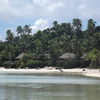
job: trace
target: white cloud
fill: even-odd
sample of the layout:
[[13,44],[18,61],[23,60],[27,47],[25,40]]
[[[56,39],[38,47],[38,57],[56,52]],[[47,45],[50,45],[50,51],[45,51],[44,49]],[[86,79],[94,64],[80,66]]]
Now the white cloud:
[[64,6],[63,2],[57,1],[59,2],[55,2],[52,0],[33,0],[33,4],[35,4],[39,6],[41,6],[48,9],[50,11],[52,11],[59,8]]
[[74,17],[76,17],[89,18],[90,16],[94,18],[100,17],[100,13],[98,13],[100,9],[100,0],[0,0],[0,21],[1,19],[6,20],[10,20],[14,19],[27,18],[25,19],[35,17],[41,18],[43,17],[54,20],[56,19],[59,20],[63,20],[65,18],[70,18],[70,19]]
[[19,18],[29,17],[33,15],[32,12],[33,11],[34,11],[33,7],[31,3],[26,1],[27,0],[0,0],[0,19],[6,20],[10,20],[14,19]]
[[[86,19],[92,18],[99,21],[100,19],[100,12],[99,14],[100,8],[100,0],[0,0],[0,30],[2,30],[7,29],[7,25],[12,27],[14,27],[18,25],[22,25],[27,23],[32,25],[33,23],[31,22],[36,21],[35,22],[33,26],[34,31],[37,31],[38,29],[42,30],[46,28],[47,28],[47,26],[51,25],[50,22],[51,23],[55,20],[59,21],[57,22],[61,22],[65,21],[68,22],[72,20],[73,18],[77,18],[77,17],[88,20]],[[9,25],[9,19],[12,23]],[[28,22],[29,20],[30,22]],[[1,28],[2,26],[3,28]],[[2,33],[4,33],[3,31]],[[47,19],[49,20],[46,20]],[[48,23],[49,22],[49,25]]]
[[56,11],[62,7],[63,7],[63,2],[55,2],[52,0],[26,0],[28,1],[24,0],[0,0],[0,19],[6,20],[10,20],[18,18],[31,18],[37,16],[37,17],[48,16],[46,15],[51,16],[53,13],[52,12]]
[[48,0],[33,0],[33,3],[39,5],[43,5],[48,4]]
[[36,21],[32,27],[31,25],[31,27],[34,33],[35,32],[39,30],[43,30],[49,27],[48,20],[46,19],[40,19],[36,20]]
[[59,3],[53,3],[52,5],[48,6],[49,11],[53,12],[54,11],[58,9],[63,7],[65,5],[61,2],[57,2]]
[[86,6],[85,4],[81,4],[78,8],[79,10],[83,10]]
[[4,0],[4,3],[8,4],[9,2],[9,0]]
[[99,16],[100,18],[100,14],[98,13],[100,9],[100,5],[99,7],[100,3],[100,1],[91,0],[88,0],[84,2],[83,0],[82,2],[78,8],[79,14],[80,17],[86,19],[92,18],[97,20],[99,18],[100,20]]

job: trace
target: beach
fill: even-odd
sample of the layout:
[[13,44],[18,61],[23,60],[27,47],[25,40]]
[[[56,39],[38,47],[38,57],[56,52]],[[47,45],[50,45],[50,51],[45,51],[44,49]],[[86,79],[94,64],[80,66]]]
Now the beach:
[[10,72],[8,73],[12,72],[16,72],[29,73],[53,73],[57,74],[61,73],[68,74],[73,75],[71,74],[75,75],[73,74],[77,75],[81,75],[91,77],[96,77],[100,78],[100,70],[98,69],[84,69],[80,68],[70,69],[58,69],[51,67],[44,67],[46,68],[34,69],[12,69],[0,68],[0,72]]

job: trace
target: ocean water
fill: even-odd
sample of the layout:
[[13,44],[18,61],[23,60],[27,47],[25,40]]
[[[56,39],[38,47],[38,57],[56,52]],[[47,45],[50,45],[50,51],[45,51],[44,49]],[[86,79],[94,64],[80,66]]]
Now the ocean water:
[[11,72],[9,73],[4,72],[0,73],[0,100],[100,100],[100,79],[98,78],[92,78],[80,76],[71,76],[63,74],[52,74],[34,73],[30,73],[32,74],[26,73],[18,73]]

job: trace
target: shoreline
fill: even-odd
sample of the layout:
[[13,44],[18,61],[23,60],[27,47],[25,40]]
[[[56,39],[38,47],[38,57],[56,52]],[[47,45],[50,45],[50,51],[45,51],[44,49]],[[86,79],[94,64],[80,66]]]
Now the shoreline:
[[82,70],[82,68],[68,69],[56,69],[52,67],[44,67],[46,68],[34,69],[12,69],[0,68],[0,74],[3,72],[7,73],[6,72],[12,73],[11,72],[15,73],[14,72],[28,73],[45,73],[43,74],[48,73],[48,74],[53,73],[57,74],[61,73],[64,74],[62,73],[66,74],[71,75],[80,75],[90,77],[95,77],[100,78],[100,70],[98,69],[87,69],[83,68]]

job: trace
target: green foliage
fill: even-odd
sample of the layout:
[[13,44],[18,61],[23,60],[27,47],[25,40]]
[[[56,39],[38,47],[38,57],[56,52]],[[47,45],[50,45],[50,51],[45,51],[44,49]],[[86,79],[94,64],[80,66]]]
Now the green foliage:
[[93,19],[89,19],[88,21],[88,25],[87,29],[88,37],[89,35],[92,36],[94,34],[95,30],[95,23],[96,23]]
[[5,61],[7,62],[3,62],[3,66],[6,68],[16,68],[17,67],[16,64],[17,66],[17,61]]
[[83,68],[84,68],[88,67],[89,63],[90,62],[86,59],[80,59],[80,66],[78,67]]
[[12,41],[14,37],[12,32],[10,31],[12,30],[7,30],[6,34],[7,32],[7,36],[6,40],[8,40],[9,42],[13,42]]
[[67,69],[72,68],[80,67],[80,62],[78,60],[75,59],[71,60],[63,61],[61,65],[62,65],[62,67],[66,69],[67,67]]
[[[87,28],[86,30],[82,30],[82,23],[81,19],[77,18],[73,19],[72,23],[59,23],[56,21],[53,22],[53,26],[42,31],[37,31],[34,35],[30,34],[31,32],[31,30],[30,25],[20,26],[19,25],[16,29],[17,35],[16,37],[13,32],[11,30],[7,30],[7,32],[6,41],[2,42],[1,40],[0,43],[0,66],[9,67],[15,67],[26,68],[27,66],[31,68],[40,67],[42,67],[46,65],[53,66],[58,66],[66,68],[71,68],[89,66],[89,65],[93,67],[94,68],[98,68],[100,65],[100,53],[99,55],[100,49],[100,26],[96,26],[96,24],[94,20],[93,19],[89,19],[88,21]],[[76,56],[76,58],[72,60],[68,61],[64,61],[63,64],[59,62],[59,57],[65,53],[74,53]],[[18,62],[16,58],[16,57],[24,52],[25,54]],[[81,56],[85,54],[86,53],[88,54],[87,59],[83,58],[82,60],[81,57]],[[46,56],[49,55],[48,57]],[[15,65],[12,64],[14,63]]]
[[90,62],[90,67],[95,68],[100,68],[100,50],[98,50],[94,48],[92,51],[91,50],[87,56],[87,59],[90,60],[91,64]]
[[27,60],[26,66],[30,68],[35,68],[39,67],[39,68],[43,67],[47,65],[47,62],[46,61],[34,60],[29,60],[28,62]]

